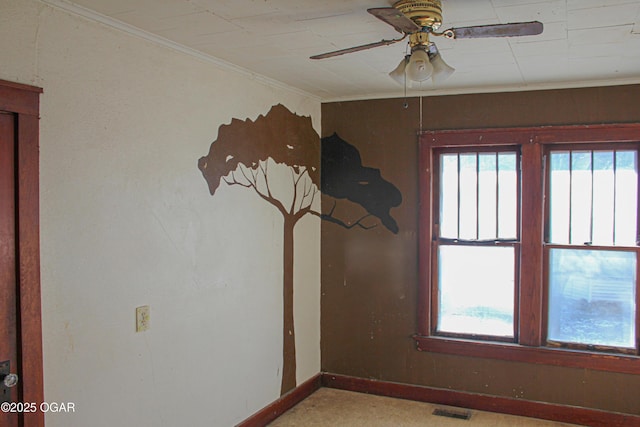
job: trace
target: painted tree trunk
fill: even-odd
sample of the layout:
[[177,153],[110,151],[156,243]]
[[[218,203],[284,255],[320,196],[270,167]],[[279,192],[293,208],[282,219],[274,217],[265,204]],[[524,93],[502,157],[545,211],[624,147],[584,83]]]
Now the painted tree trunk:
[[294,320],[294,293],[293,289],[294,279],[293,271],[294,255],[294,228],[296,221],[294,216],[285,214],[284,223],[283,268],[283,364],[281,390],[281,396],[296,387],[296,354]]

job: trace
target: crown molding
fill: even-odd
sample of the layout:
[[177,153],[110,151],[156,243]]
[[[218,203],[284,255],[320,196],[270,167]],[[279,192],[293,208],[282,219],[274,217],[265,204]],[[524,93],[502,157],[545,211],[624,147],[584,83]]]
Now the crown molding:
[[40,2],[52,7],[104,25],[138,38],[142,39],[192,57],[215,66],[220,69],[241,75],[250,79],[269,86],[277,88],[320,101],[320,97],[282,82],[251,71],[247,69],[181,44],[105,15],[85,7],[78,5],[66,0],[40,0]]

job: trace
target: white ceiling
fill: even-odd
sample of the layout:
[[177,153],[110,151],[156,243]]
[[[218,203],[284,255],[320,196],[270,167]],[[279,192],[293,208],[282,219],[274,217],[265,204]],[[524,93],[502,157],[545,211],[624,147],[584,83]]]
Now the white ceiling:
[[[407,47],[405,42],[322,60],[308,59],[312,55],[400,36],[391,27],[366,12],[366,8],[390,6],[394,1],[382,0],[72,0],[42,0],[48,3],[221,64],[234,64],[243,72],[255,73],[313,95],[325,101],[401,96],[404,89],[387,76],[403,57]],[[538,20],[544,23],[544,34],[529,37],[450,40],[432,37],[446,62],[457,70],[445,83],[435,86],[429,81],[408,90],[410,94],[424,95],[640,83],[640,0],[442,0],[444,22],[442,28]]]

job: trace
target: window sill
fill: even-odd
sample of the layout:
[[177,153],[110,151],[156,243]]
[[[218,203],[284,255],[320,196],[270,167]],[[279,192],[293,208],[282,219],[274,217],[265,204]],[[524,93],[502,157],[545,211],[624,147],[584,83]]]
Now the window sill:
[[530,347],[512,343],[490,342],[483,342],[445,337],[440,337],[413,335],[418,351],[449,354],[469,357],[488,358],[519,362],[550,365],[631,374],[640,374],[640,357],[620,354],[581,351],[562,348]]

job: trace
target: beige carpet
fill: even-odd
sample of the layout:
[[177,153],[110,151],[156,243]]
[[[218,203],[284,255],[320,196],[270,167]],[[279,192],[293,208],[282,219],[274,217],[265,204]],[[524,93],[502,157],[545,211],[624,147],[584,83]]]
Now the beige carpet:
[[[327,388],[321,388],[268,426],[272,427],[313,426],[386,427],[425,426],[452,427],[462,426],[471,427],[488,426],[495,427],[549,427],[574,426],[569,424],[473,410],[469,411],[464,409],[365,394]],[[433,415],[434,409],[447,409],[458,413],[471,412],[470,420],[465,420]]]

